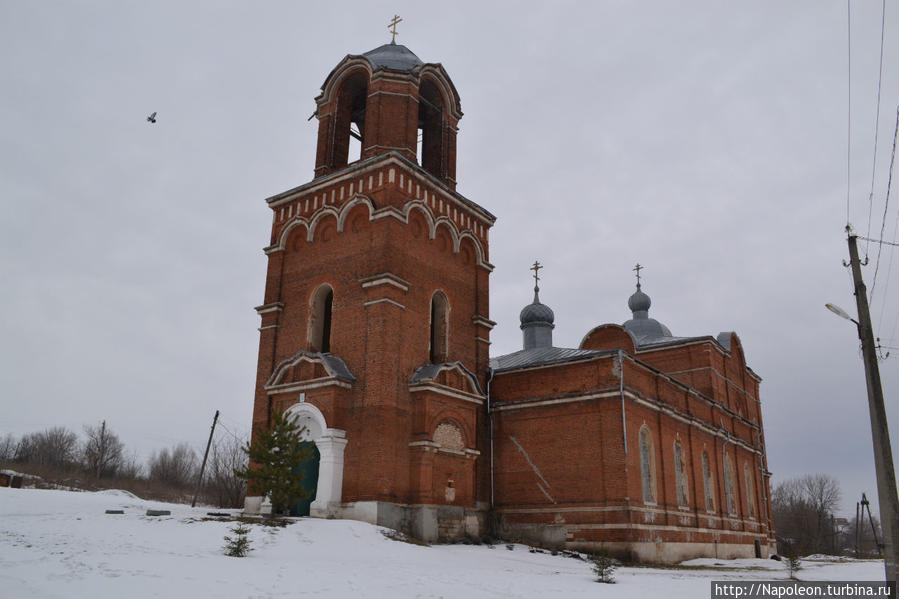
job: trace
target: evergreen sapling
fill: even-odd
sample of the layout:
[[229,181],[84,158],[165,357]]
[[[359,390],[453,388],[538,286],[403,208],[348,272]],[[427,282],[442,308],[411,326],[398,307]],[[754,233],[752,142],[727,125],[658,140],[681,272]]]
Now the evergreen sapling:
[[303,476],[300,466],[313,457],[313,450],[303,439],[306,428],[297,424],[295,416],[291,417],[276,413],[270,430],[257,429],[254,441],[243,448],[253,466],[249,465],[241,470],[235,470],[235,475],[248,481],[249,485],[261,494],[270,497],[273,515],[285,515],[298,501],[309,498],[309,493],[300,487]]

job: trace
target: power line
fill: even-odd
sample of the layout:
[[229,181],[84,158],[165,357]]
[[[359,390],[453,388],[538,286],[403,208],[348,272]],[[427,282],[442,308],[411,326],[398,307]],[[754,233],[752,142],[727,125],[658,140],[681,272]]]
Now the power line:
[[847,0],[847,195],[846,199],[847,227],[850,223],[850,213],[851,163],[851,0]]
[[[894,340],[897,327],[899,324],[899,311],[897,311],[895,318],[894,316],[893,326],[892,326],[890,338]],[[894,243],[889,245],[896,245],[897,236],[897,232],[899,232],[899,212],[897,212],[896,223],[895,221],[893,236]],[[893,254],[891,254],[890,259],[890,273],[892,266],[892,262]],[[882,309],[886,305],[885,301]],[[882,314],[881,317],[882,320]]]
[[[883,70],[883,56],[885,24],[885,12],[886,0],[882,0],[882,13],[881,32],[880,53],[879,66],[878,89],[876,106],[875,129],[872,168],[871,186],[869,196],[869,210],[867,235],[870,235],[871,224],[873,209],[873,200],[877,158],[880,107],[881,101],[882,78]],[[868,249],[866,244],[866,255]]]
[[899,247],[899,242],[891,242],[881,239],[873,238],[869,238],[862,236],[857,236],[858,239],[865,241],[873,242],[884,245],[888,246]]
[[875,271],[872,282],[871,293],[872,299],[876,283],[882,248],[884,243],[883,239],[886,223],[891,187],[892,174],[894,165],[896,151],[897,135],[899,132],[899,107],[897,107],[896,125],[894,131],[894,136],[892,150],[885,201],[884,212],[882,222],[880,237],[878,241],[878,254],[875,267]]
[[220,429],[221,428],[234,438],[236,440],[241,443],[244,443],[245,439],[243,439],[234,433],[226,426],[220,420],[218,424],[219,424]]

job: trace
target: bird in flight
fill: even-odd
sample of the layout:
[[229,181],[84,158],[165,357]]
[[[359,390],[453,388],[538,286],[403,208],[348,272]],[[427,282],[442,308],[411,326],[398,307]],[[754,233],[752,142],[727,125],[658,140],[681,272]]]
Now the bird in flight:
[[151,123],[156,123],[156,118],[157,112],[154,111],[153,113],[148,116],[146,120]]

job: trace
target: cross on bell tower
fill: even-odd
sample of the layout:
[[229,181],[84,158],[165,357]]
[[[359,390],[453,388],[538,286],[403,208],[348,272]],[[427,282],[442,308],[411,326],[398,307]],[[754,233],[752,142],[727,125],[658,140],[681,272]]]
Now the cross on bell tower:
[[395,43],[395,38],[398,34],[396,30],[396,25],[404,20],[397,15],[395,15],[391,21],[388,26],[388,30],[391,32],[392,36],[391,43]]

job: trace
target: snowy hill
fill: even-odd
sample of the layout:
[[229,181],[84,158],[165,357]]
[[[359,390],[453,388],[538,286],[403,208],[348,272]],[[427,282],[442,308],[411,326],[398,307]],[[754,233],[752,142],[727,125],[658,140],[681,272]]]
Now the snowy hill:
[[[226,557],[221,549],[233,523],[206,518],[207,509],[145,501],[119,490],[90,493],[0,488],[0,597],[50,598],[69,597],[94,599],[160,597],[174,598],[379,597],[389,598],[606,597],[613,598],[664,597],[671,599],[709,597],[711,580],[767,580],[787,578],[783,563],[768,560],[692,560],[689,569],[621,568],[614,573],[616,585],[595,584],[589,563],[572,557],[530,552],[527,547],[448,545],[425,547],[386,538],[382,528],[355,521],[300,519],[285,527],[253,526],[250,536],[254,550],[245,558]],[[883,576],[882,562],[807,560],[798,576],[804,580],[876,580]],[[171,516],[148,517],[147,509],[171,510]],[[122,515],[105,514],[106,510],[124,510]]]

